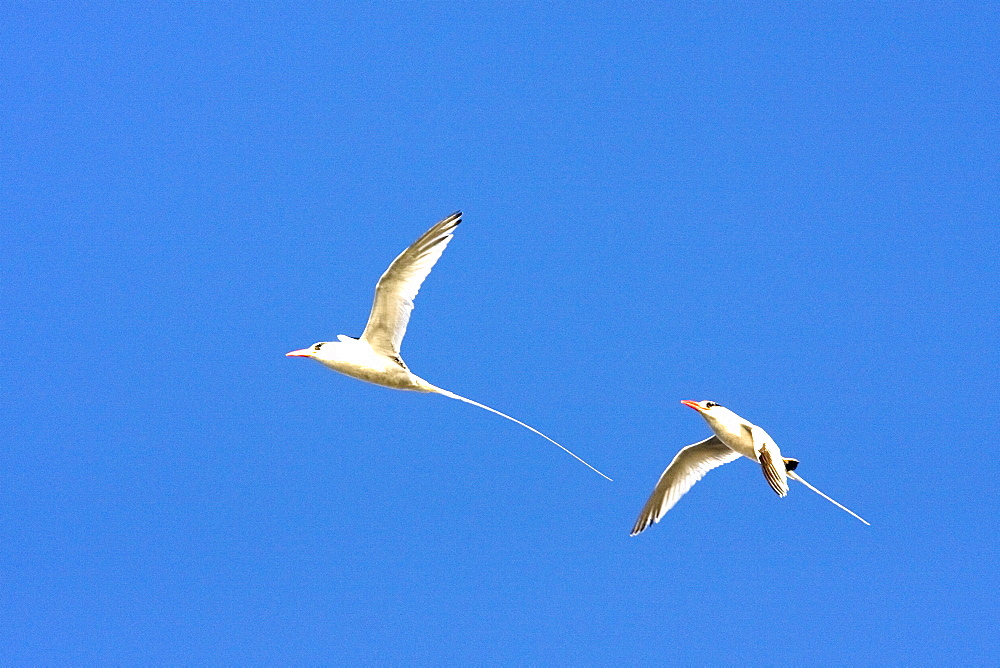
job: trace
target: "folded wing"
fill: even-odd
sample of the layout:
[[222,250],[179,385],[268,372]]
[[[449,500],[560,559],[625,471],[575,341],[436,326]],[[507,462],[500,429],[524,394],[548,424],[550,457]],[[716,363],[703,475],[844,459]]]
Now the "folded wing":
[[413,307],[413,302],[422,284],[452,238],[452,232],[461,221],[462,212],[455,212],[432,227],[393,261],[378,282],[371,314],[361,339],[367,341],[376,351],[391,355],[398,355]]
[[661,519],[693,485],[712,469],[738,459],[741,455],[722,443],[715,435],[703,441],[686,447],[678,453],[661,476],[652,493],[639,515],[631,532],[633,537]]
[[754,448],[758,455],[758,460],[760,464],[765,478],[773,490],[781,497],[786,496],[788,492],[787,473],[785,464],[778,447],[764,430],[755,425],[751,427]]

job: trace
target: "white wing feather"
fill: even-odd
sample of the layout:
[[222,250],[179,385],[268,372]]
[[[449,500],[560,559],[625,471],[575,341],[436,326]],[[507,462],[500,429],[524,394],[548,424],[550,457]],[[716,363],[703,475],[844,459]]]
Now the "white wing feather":
[[661,476],[652,493],[639,515],[630,535],[636,535],[661,519],[693,485],[712,469],[738,459],[741,455],[724,444],[717,436],[713,435],[704,441],[688,446],[680,450]]
[[452,231],[461,221],[462,212],[456,212],[436,224],[396,258],[381,277],[376,287],[375,298],[369,319],[361,338],[366,341],[378,352],[391,355],[398,355],[413,307],[413,302],[422,284],[452,238]]

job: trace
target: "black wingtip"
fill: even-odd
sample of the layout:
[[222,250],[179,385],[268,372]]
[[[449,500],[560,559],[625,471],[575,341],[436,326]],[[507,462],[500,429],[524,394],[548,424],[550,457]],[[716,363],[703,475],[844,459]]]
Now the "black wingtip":
[[457,211],[440,220],[435,226],[449,225],[453,228],[462,222],[462,217],[463,213],[461,211]]

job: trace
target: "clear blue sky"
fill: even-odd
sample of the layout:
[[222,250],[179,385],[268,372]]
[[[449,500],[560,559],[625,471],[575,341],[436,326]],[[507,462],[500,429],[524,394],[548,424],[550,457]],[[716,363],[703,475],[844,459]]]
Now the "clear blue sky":
[[[684,9],[657,3],[418,3],[134,4],[12,2],[0,24],[0,345],[0,639],[3,664],[302,663],[986,663],[998,660],[998,521],[997,432],[1000,125],[1000,10],[988,3],[703,3]],[[536,435],[460,402],[366,385],[284,352],[362,329],[377,278],[391,259],[434,222],[458,208],[466,218],[417,300],[403,355],[416,374],[537,426],[616,478],[609,484]],[[870,529],[801,487],[779,500],[747,460],[713,471],[660,523],[636,539],[627,533],[658,475],[680,447],[708,436],[707,426],[680,399],[715,399],[767,429],[810,481],[870,519]]]

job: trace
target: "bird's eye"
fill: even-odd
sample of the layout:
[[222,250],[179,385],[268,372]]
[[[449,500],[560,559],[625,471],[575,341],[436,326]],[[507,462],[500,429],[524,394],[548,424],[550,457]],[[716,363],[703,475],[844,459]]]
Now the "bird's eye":
[[719,404],[709,401],[710,402],[706,402],[705,406],[706,408],[710,408],[718,406]]
[[322,348],[323,343],[318,343],[314,345],[314,350],[320,350],[321,346]]

